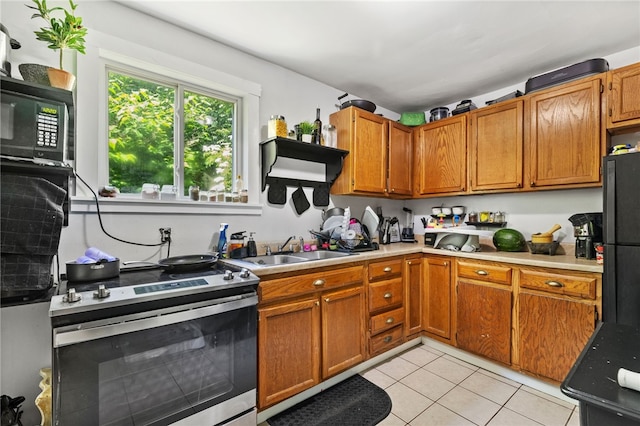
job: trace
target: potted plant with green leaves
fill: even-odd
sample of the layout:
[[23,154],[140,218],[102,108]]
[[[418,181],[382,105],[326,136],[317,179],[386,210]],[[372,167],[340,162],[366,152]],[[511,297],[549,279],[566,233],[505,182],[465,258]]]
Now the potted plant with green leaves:
[[314,128],[314,124],[308,121],[304,121],[298,124],[300,132],[302,135],[302,141],[307,142],[311,142]]
[[[69,10],[62,7],[55,7],[49,8],[46,0],[31,0],[35,5],[26,5],[27,7],[36,11],[31,18],[42,18],[48,25],[41,28],[34,32],[36,36],[37,40],[43,41],[47,43],[47,47],[53,50],[59,50],[59,68],[48,68],[49,81],[52,86],[71,90],[75,82],[75,76],[71,73],[63,69],[63,54],[66,49],[75,50],[83,54],[85,53],[85,37],[87,33],[87,29],[82,25],[82,18],[75,15],[77,5],[73,0],[69,0]],[[61,12],[65,13],[63,17],[57,12]],[[53,15],[57,13],[58,17]]]

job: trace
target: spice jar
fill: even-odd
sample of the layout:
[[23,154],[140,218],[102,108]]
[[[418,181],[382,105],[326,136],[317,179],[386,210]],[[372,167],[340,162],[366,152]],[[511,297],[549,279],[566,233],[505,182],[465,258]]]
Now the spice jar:
[[189,187],[189,191],[190,199],[194,201],[199,201],[200,199],[200,190],[199,186],[195,185],[193,185]]
[[279,137],[287,138],[287,125],[284,116],[276,115],[272,115],[268,123],[268,138]]

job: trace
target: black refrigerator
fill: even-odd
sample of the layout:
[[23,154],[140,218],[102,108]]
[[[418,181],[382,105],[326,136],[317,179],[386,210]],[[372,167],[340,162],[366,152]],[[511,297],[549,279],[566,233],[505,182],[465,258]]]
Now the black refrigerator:
[[603,162],[604,183],[603,188],[603,227],[604,249],[603,298],[603,321],[640,327],[640,153],[605,156]]

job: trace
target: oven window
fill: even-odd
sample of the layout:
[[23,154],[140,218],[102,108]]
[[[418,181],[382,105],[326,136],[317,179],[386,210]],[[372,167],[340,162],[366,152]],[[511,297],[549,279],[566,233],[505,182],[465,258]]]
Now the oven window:
[[9,102],[1,102],[0,121],[2,125],[0,127],[0,135],[3,140],[14,140],[14,119],[15,103]]
[[254,306],[203,318],[56,348],[54,363],[56,386],[54,395],[56,424],[63,425],[79,424],[106,425],[158,425],[173,422],[255,388],[256,380],[256,332],[255,328],[256,308]]

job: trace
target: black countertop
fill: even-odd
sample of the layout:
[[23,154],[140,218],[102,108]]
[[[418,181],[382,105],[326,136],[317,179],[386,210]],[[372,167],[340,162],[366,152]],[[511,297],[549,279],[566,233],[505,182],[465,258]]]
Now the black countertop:
[[640,392],[619,386],[617,382],[617,372],[621,368],[640,373],[640,329],[629,326],[612,323],[600,323],[561,386],[561,391],[568,396],[578,400],[581,404],[586,404],[609,412],[617,418],[625,418],[634,422],[640,422]]

